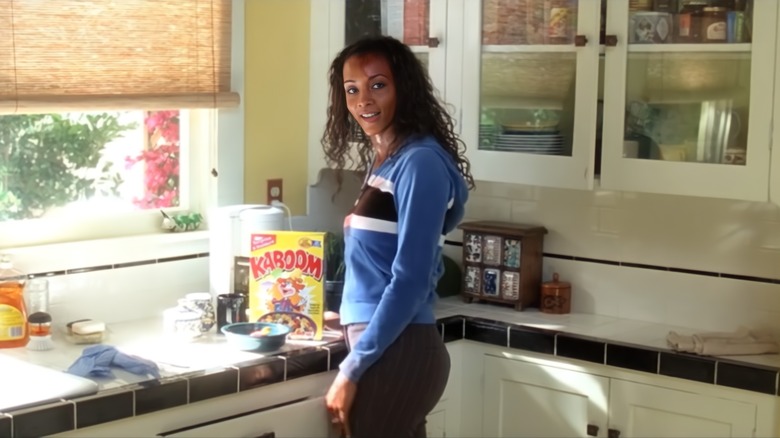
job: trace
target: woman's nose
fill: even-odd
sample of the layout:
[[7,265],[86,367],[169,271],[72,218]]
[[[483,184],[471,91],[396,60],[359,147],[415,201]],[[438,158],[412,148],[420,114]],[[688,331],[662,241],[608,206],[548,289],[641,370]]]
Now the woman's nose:
[[362,107],[367,105],[373,102],[373,99],[369,93],[361,93],[358,98],[358,106]]

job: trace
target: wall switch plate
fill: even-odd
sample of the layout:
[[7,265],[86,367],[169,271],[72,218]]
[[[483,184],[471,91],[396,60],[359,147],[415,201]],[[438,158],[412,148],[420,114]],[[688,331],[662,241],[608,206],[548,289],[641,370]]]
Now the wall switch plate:
[[267,204],[271,205],[270,204],[274,201],[283,202],[283,183],[281,178],[276,179],[267,179]]

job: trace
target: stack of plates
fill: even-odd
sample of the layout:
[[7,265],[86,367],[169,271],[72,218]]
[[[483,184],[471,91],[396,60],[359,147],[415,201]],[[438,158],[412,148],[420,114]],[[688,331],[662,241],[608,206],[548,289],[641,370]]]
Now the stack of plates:
[[563,155],[563,138],[557,128],[557,126],[523,126],[503,125],[503,133],[497,135],[494,144],[494,149],[500,151],[531,153],[551,155]]

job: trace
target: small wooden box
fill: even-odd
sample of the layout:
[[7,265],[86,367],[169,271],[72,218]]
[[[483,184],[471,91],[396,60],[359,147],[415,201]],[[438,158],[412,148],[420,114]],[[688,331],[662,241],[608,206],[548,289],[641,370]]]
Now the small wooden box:
[[543,239],[547,231],[545,227],[494,221],[464,222],[458,226],[463,230],[463,271],[464,279],[461,293],[464,300],[469,303],[475,300],[512,304],[519,311],[539,304],[542,273],[542,263]]

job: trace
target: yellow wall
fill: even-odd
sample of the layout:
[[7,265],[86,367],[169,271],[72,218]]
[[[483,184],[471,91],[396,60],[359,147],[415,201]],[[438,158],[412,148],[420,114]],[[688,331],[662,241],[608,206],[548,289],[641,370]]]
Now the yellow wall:
[[266,180],[273,178],[283,178],[283,200],[290,208],[293,215],[306,214],[308,112],[309,108],[309,60],[310,0],[245,0],[245,93],[244,97],[245,127],[244,202],[266,204]]

